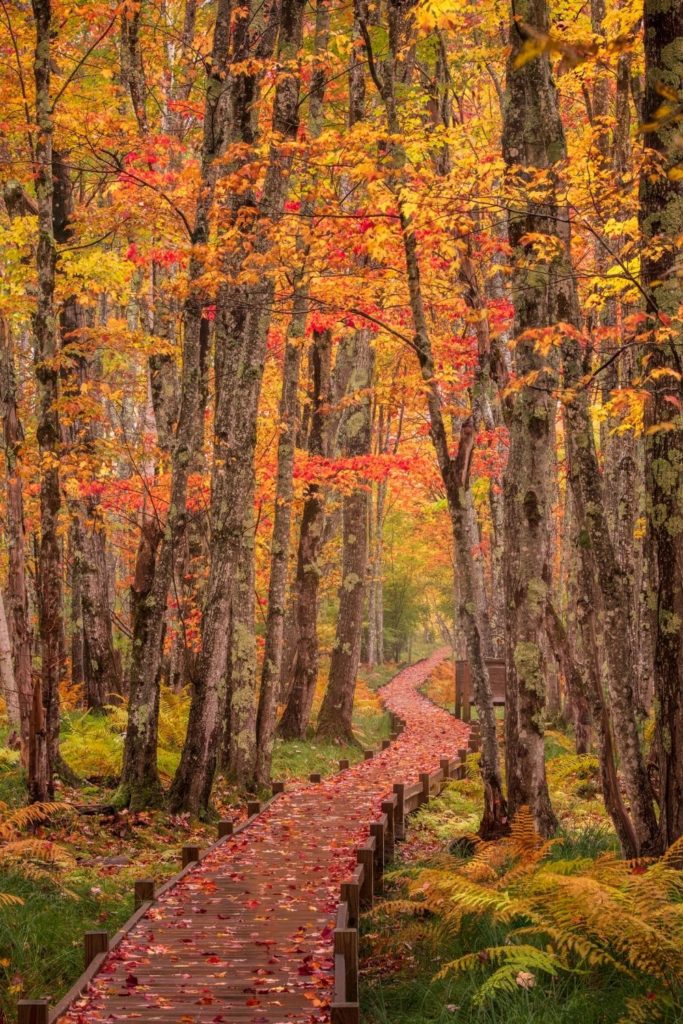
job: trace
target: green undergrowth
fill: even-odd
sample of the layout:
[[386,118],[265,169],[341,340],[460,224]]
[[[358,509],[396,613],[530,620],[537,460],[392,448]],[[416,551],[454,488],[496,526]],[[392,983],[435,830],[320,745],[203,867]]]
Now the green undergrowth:
[[[597,760],[590,755],[576,756],[566,735],[552,732],[548,746],[548,776],[552,799],[560,820],[560,832],[550,845],[540,844],[530,819],[519,818],[511,839],[501,844],[454,844],[455,839],[477,831],[482,799],[476,756],[468,758],[467,779],[448,784],[443,793],[415,815],[387,880],[384,898],[363,922],[361,1000],[365,1024],[607,1024],[683,1024],[683,880],[678,863],[635,866],[619,860],[616,838],[599,796]],[[455,965],[441,977],[439,972],[447,964]]]

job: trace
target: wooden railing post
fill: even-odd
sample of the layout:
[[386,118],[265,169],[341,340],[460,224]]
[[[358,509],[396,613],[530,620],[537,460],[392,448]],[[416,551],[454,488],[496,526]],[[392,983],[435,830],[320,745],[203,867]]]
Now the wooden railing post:
[[17,1005],[18,1014],[17,1018],[18,1024],[49,1024],[49,1018],[50,1006],[48,1000],[20,1000]]
[[440,758],[440,766],[443,772],[444,782],[449,780],[450,776],[450,758]]
[[384,839],[385,849],[385,858],[388,863],[393,859],[395,851],[395,812],[396,800],[388,800],[382,802],[381,807],[382,812],[386,815],[387,822]]
[[430,778],[429,773],[420,773],[419,778],[422,785],[422,792],[420,796],[420,805],[429,802],[430,796]]
[[247,816],[251,817],[260,813],[261,809],[261,801],[257,800],[251,800],[247,802]]
[[368,842],[357,849],[357,862],[363,866],[364,871],[362,883],[360,889],[360,904],[362,908],[371,907],[373,903],[374,889],[374,850],[371,844]]
[[382,740],[382,750],[384,750],[388,749],[391,745],[391,740],[389,739],[386,739]]
[[360,887],[357,881],[349,881],[341,884],[341,901],[347,903],[348,909],[348,917],[349,927],[357,928],[359,924],[360,912]]
[[374,891],[377,895],[383,892],[383,884],[384,862],[385,852],[384,847],[385,827],[383,822],[379,821],[370,824],[369,830],[371,836],[375,839],[374,874]]
[[285,792],[285,781],[274,781],[272,784],[272,794],[275,795],[280,794]]
[[341,759],[339,762],[339,771],[343,771],[349,768],[350,763],[348,759]]
[[321,773],[311,773],[308,780],[312,783],[320,783],[322,778]]
[[87,969],[95,958],[100,954],[108,952],[109,946],[109,940],[107,931],[91,931],[84,934],[84,954],[85,968]]
[[397,795],[397,804],[395,820],[395,836],[396,840],[403,840],[405,837],[405,783],[395,783],[392,791]]
[[374,755],[374,751],[370,750],[365,750],[364,753],[364,760],[368,761],[369,760],[373,759]]
[[219,821],[218,826],[218,838],[224,838],[233,834],[234,828],[234,824],[232,820],[226,820],[228,819]]
[[358,1002],[358,931],[354,928],[346,928],[342,929],[335,929],[334,936],[334,954],[344,956],[345,972],[345,987],[346,1003],[353,1003]]
[[196,845],[186,845],[182,847],[181,856],[181,862],[183,869],[193,863],[199,861],[200,857],[200,848]]
[[141,879],[134,882],[134,908],[137,910],[145,902],[154,900],[154,881],[150,879]]

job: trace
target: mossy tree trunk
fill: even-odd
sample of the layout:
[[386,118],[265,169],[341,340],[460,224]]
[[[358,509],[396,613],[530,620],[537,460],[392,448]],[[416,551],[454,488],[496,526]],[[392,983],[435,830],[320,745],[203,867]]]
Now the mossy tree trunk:
[[53,20],[50,0],[32,0],[36,39],[33,66],[35,89],[36,125],[34,167],[38,225],[36,260],[38,279],[36,307],[33,326],[36,367],[38,416],[37,437],[41,458],[40,493],[40,542],[37,571],[37,591],[41,665],[39,686],[35,686],[29,745],[29,794],[33,801],[48,801],[54,795],[53,772],[56,756],[59,689],[62,659],[62,559],[59,523],[61,504],[59,461],[61,438],[58,412],[59,376],[56,359],[59,347],[55,295],[56,249],[54,233],[54,193],[52,160],[53,138],[52,106],[50,93]]
[[[245,506],[253,500],[254,462],[258,408],[275,287],[273,277],[259,275],[255,283],[239,280],[246,253],[237,248],[226,253],[226,271],[233,280],[221,286],[217,296],[215,326],[215,375],[214,452],[211,481],[211,525],[212,549],[202,622],[202,647],[196,670],[186,739],[169,798],[172,809],[196,812],[207,808],[225,705],[228,650],[227,627],[232,620],[238,564],[245,534]],[[250,193],[230,198],[229,220],[236,225],[245,205],[256,205],[259,213],[244,225],[246,248],[263,261],[272,243],[272,230],[282,216],[293,155],[290,143],[296,138],[299,125],[300,74],[294,66],[302,39],[304,0],[286,0],[277,13],[277,23],[272,25],[280,69],[275,90],[272,120],[273,138],[260,200]],[[251,146],[255,143],[255,102],[258,84],[251,74],[234,74],[235,93],[232,100],[232,121],[237,140]],[[248,670],[249,677],[255,679],[255,663]]]
[[[342,576],[339,591],[339,609],[327,687],[318,718],[317,735],[342,741],[353,740],[352,713],[360,653],[368,553],[369,494],[365,487],[356,487],[342,498]],[[369,454],[371,441],[371,410],[370,389],[372,385],[374,357],[370,345],[369,332],[361,330],[356,332],[351,356],[353,368],[349,385],[349,405],[346,409],[340,429],[342,454],[350,458]]]
[[[321,555],[325,514],[324,494],[319,483],[312,481],[306,486],[297,553],[296,581],[292,591],[295,600],[296,642],[293,659],[292,678],[287,701],[278,729],[280,735],[286,739],[303,738],[308,726],[318,670],[317,614],[320,571],[319,560]],[[329,331],[314,332],[311,360],[312,379],[311,422],[308,444],[309,454],[322,455],[328,452],[328,411],[331,388],[331,336]]]
[[646,156],[640,187],[640,223],[645,248],[641,263],[652,342],[648,347],[646,371],[649,375],[650,399],[647,415],[646,466],[651,542],[655,570],[654,679],[656,714],[656,739],[659,775],[660,835],[664,849],[683,835],[683,384],[683,334],[680,323],[680,306],[683,295],[680,273],[680,238],[683,221],[683,184],[678,173],[683,151],[680,120],[667,118],[658,113],[664,102],[663,93],[681,96],[683,88],[683,5],[677,0],[644,0],[644,24],[646,83],[643,110]]
[[[542,295],[546,308],[534,327],[555,327],[562,358],[563,412],[570,480],[582,557],[589,561],[599,596],[600,627],[603,641],[595,652],[601,663],[593,668],[594,679],[606,679],[616,743],[640,854],[656,851],[658,841],[651,787],[643,758],[634,703],[636,689],[629,637],[629,603],[626,581],[618,563],[608,528],[603,486],[597,456],[588,392],[581,382],[590,370],[589,354],[579,341],[582,324],[571,254],[570,211],[558,199],[556,170],[567,154],[557,95],[546,53],[514,69],[514,63],[527,38],[526,24],[542,34],[550,27],[546,0],[526,0],[516,6],[511,31],[512,46],[504,144],[508,173],[509,200],[514,209],[527,212],[510,217],[511,232],[516,229],[517,259],[535,293],[534,280],[543,279]],[[545,198],[531,206],[526,201],[528,184],[539,172],[544,175]],[[532,251],[531,224],[549,241],[542,260]],[[522,313],[525,296],[520,295],[515,301]],[[521,219],[530,215],[532,219],[522,231]]]
[[[503,482],[504,501],[506,640],[507,666],[506,709],[506,756],[508,803],[512,813],[524,804],[531,807],[539,832],[549,836],[558,826],[551,804],[545,775],[544,722],[546,695],[546,663],[543,655],[546,605],[551,582],[550,529],[555,463],[555,404],[551,396],[552,378],[546,369],[547,360],[537,350],[535,333],[554,323],[552,285],[546,269],[530,266],[526,240],[534,233],[546,234],[548,216],[553,214],[552,204],[520,200],[508,213],[508,233],[512,254],[512,296],[515,313],[514,371],[521,385],[504,398],[503,408],[510,438],[508,459]],[[523,41],[518,25],[513,21],[511,28],[511,50],[508,60],[504,114],[503,151],[509,178],[516,175],[527,181],[538,168],[548,166],[548,150],[555,146],[554,89],[547,61],[537,60],[515,67]],[[526,4],[518,14],[543,30],[548,26],[540,3],[538,12],[525,9],[534,5]]]
[[[6,513],[6,534],[8,554],[8,579],[5,600],[11,654],[13,683],[16,695],[16,714],[10,714],[12,724],[17,730],[20,738],[22,763],[27,767],[28,763],[33,687],[31,659],[31,640],[26,562],[23,485],[19,469],[20,446],[23,436],[17,403],[16,378],[10,328],[3,316],[0,320],[0,413],[2,417],[4,454],[6,470],[5,489]],[[8,712],[13,712],[8,699]]]
[[[295,276],[292,314],[285,347],[282,387],[279,411],[280,418],[274,520],[272,538],[265,643],[257,719],[256,783],[264,786],[269,780],[283,658],[287,584],[290,556],[290,541],[292,518],[293,472],[299,423],[298,389],[305,338],[309,297],[306,261],[310,247],[308,240],[301,235],[298,242],[300,263]],[[318,138],[323,126],[323,105],[325,86],[325,72],[322,65],[314,66],[309,95],[309,132],[311,139]],[[326,49],[329,32],[329,12],[326,0],[319,0],[316,11],[315,52],[321,59]],[[311,221],[314,211],[314,195],[308,195],[302,202],[301,213],[304,230],[311,231]]]

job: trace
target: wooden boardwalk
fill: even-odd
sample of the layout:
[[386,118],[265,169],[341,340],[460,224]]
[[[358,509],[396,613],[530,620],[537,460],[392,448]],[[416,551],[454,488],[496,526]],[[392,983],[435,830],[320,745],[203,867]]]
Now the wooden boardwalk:
[[367,837],[369,823],[377,818],[395,781],[414,782],[422,773],[435,771],[442,757],[454,757],[466,740],[467,728],[417,693],[416,689],[447,652],[443,651],[397,675],[382,691],[386,707],[404,719],[404,729],[395,743],[372,758],[319,783],[299,785],[280,795],[242,831],[226,840],[153,902],[114,950],[100,959],[99,968],[83,996],[49,1014],[49,1019],[79,1024],[116,1021],[172,1022],[176,1024],[238,1024],[307,1024],[330,1021],[334,984],[333,934],[341,884],[356,868],[356,849]]

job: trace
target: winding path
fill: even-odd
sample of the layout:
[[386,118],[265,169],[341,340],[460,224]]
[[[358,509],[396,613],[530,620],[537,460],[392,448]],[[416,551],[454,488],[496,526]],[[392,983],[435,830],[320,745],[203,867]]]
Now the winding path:
[[355,849],[366,836],[368,822],[378,816],[381,803],[396,781],[415,781],[420,772],[434,772],[442,756],[454,757],[466,738],[467,727],[420,695],[417,689],[448,652],[443,650],[401,672],[381,691],[385,705],[406,721],[399,739],[375,757],[316,784],[299,784],[275,799],[249,827],[210,854],[159,899],[106,960],[87,991],[60,1020],[74,1024],[117,1021],[173,1022],[177,1024],[308,1024],[328,1021],[333,982],[331,937],[340,884],[355,867]]

